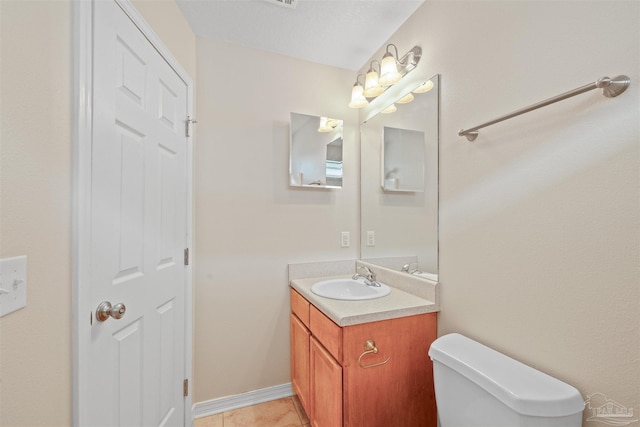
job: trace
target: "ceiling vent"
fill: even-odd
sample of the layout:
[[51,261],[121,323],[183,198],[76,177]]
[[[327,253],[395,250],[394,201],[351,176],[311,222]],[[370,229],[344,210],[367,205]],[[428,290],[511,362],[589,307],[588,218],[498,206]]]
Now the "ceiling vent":
[[263,0],[268,3],[275,4],[288,8],[293,9],[295,9],[297,4],[299,0]]

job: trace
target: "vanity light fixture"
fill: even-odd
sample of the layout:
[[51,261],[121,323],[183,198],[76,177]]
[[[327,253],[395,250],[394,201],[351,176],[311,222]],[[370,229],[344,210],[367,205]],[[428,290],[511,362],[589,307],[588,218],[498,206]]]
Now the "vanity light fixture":
[[376,60],[374,60],[370,63],[370,67],[366,75],[365,82],[364,92],[363,93],[365,97],[376,97],[384,93],[384,89],[379,82],[379,74],[375,70],[373,66],[374,63],[378,63],[378,67],[380,68],[380,63]]
[[355,85],[353,85],[351,101],[349,104],[349,108],[361,108],[369,104],[369,102],[363,94],[364,90],[363,86],[359,83],[358,78],[363,75],[359,74],[356,79]]
[[[398,56],[398,51],[396,46],[392,44],[388,44],[386,50],[386,52],[382,59],[380,67],[381,68],[379,82],[381,86],[386,87],[390,86],[398,82],[402,79],[402,75],[400,73],[397,68]],[[393,47],[395,50],[395,58],[389,50],[389,47]]]
[[[420,46],[415,46],[398,60],[398,48],[393,44],[388,44],[381,63],[375,59],[371,61],[369,69],[366,75],[364,89],[358,81],[358,76],[352,90],[352,97],[348,107],[355,108],[360,108],[364,107],[375,98],[383,93],[389,87],[399,82],[402,78],[416,67],[420,60],[422,53]],[[376,62],[378,65],[378,71],[373,67]],[[391,46],[395,51],[395,56],[390,50]],[[410,102],[409,99],[404,102]]]

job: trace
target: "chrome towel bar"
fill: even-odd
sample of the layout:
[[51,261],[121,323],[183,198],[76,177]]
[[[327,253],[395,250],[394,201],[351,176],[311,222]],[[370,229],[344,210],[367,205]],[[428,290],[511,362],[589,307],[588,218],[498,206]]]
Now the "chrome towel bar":
[[459,136],[465,136],[469,141],[473,141],[477,138],[479,129],[501,122],[520,115],[546,106],[566,99],[592,90],[598,88],[602,88],[604,97],[616,97],[625,91],[630,84],[630,78],[624,75],[620,75],[612,78],[607,77],[603,77],[594,82],[578,88],[529,106],[474,127],[467,129],[461,129],[458,133]]

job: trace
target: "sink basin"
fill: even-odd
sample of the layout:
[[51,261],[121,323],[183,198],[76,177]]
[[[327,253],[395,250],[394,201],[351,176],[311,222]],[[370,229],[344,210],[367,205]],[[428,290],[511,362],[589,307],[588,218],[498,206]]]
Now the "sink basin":
[[379,298],[386,296],[391,292],[391,288],[383,283],[380,287],[370,286],[365,284],[364,279],[333,279],[321,281],[315,284],[311,287],[311,291],[315,294],[323,297],[340,300],[365,300]]

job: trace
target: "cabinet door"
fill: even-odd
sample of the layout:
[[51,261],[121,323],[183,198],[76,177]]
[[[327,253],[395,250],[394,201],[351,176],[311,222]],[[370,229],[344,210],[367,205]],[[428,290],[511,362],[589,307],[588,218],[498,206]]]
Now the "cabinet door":
[[[437,423],[435,399],[433,384],[432,363],[428,356],[428,350],[436,335],[436,313],[431,313],[345,327],[343,332],[344,340],[343,352],[344,380],[344,427],[404,427],[408,426],[435,427]],[[374,340],[378,353],[369,352],[363,355],[366,340]],[[387,363],[379,364],[388,359]],[[360,367],[359,360],[364,367]]]
[[302,322],[292,313],[290,316],[290,332],[291,364],[291,379],[293,390],[297,395],[305,411],[310,413],[309,398],[309,385],[310,377],[309,373],[310,351],[310,334]]
[[311,391],[310,395],[311,401],[311,411],[310,418],[312,426],[317,427],[342,427],[342,407],[342,368],[314,337],[311,337],[310,364],[311,379],[310,383]]

